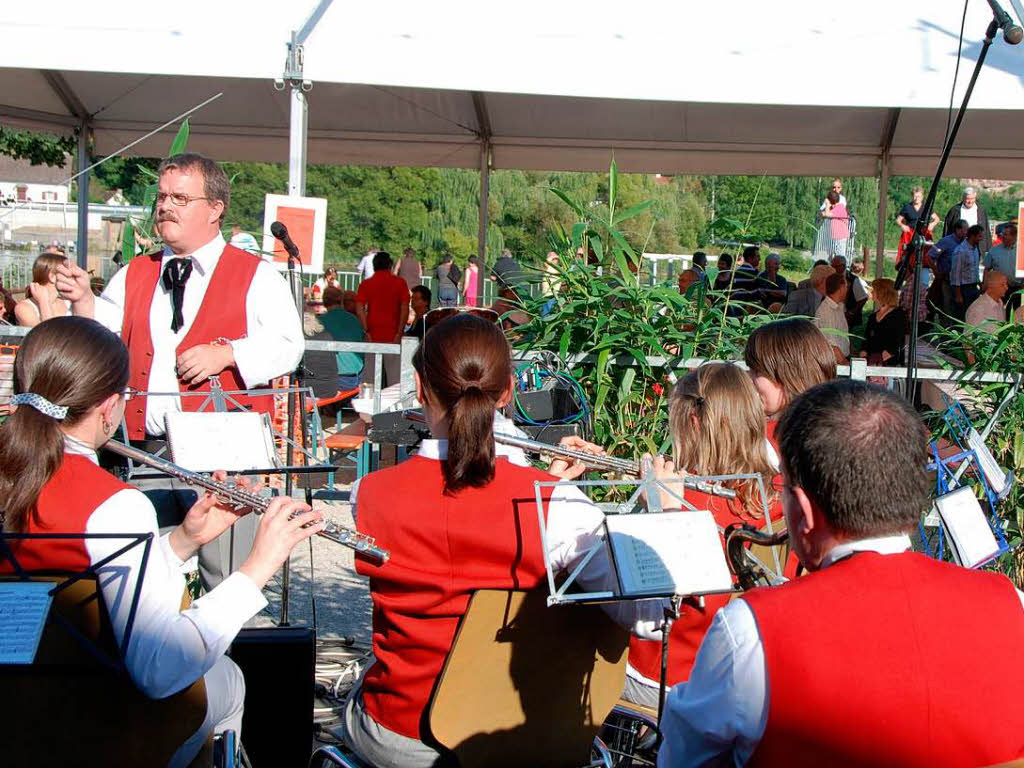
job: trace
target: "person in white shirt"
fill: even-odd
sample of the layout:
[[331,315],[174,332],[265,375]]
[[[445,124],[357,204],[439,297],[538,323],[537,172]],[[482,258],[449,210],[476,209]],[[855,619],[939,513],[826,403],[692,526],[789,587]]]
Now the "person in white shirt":
[[[269,503],[251,553],[232,576],[183,611],[180,606],[185,587],[184,575],[199,546],[219,536],[250,511],[219,505],[211,494],[204,494],[188,511],[182,523],[164,535],[158,535],[155,509],[144,494],[112,477],[97,465],[97,451],[107,442],[130,397],[128,351],[118,337],[93,320],[70,316],[46,320],[28,334],[16,357],[16,410],[0,428],[0,508],[5,509],[4,530],[23,533],[103,534],[111,538],[71,539],[60,542],[28,538],[11,543],[20,568],[30,571],[80,571],[94,566],[118,644],[132,626],[124,664],[135,685],[149,698],[166,698],[205,676],[208,704],[204,724],[177,750],[169,765],[188,766],[211,731],[241,730],[244,684],[240,669],[223,655],[243,624],[267,605],[261,590],[296,544],[323,530],[322,514],[284,496]],[[144,566],[140,545],[98,566],[130,543],[110,535],[152,535],[153,541]],[[132,622],[133,593],[142,582]],[[0,557],[0,571],[14,567]]]
[[272,256],[261,254],[259,245],[255,237],[250,233],[242,230],[241,226],[236,223],[232,227],[232,234],[230,240],[230,244],[240,249],[261,257],[269,261],[272,261]]
[[977,225],[981,227],[983,234],[979,246],[982,254],[988,253],[992,246],[992,240],[987,211],[977,203],[977,190],[972,187],[965,187],[961,201],[950,208],[944,220],[944,236],[952,235],[955,230],[957,223],[961,220],[966,221],[969,227]]
[[[782,462],[782,501],[791,547],[809,573],[779,587],[755,589],[718,612],[700,648],[689,683],[671,690],[663,719],[658,767],[718,765],[904,765],[953,766],[1002,763],[1021,757],[1021,709],[1012,704],[997,726],[990,721],[999,701],[1016,698],[1024,673],[1001,664],[989,674],[993,659],[1010,658],[1024,640],[1021,595],[1005,577],[933,560],[912,552],[908,532],[915,530],[929,499],[926,430],[911,406],[894,394],[866,382],[840,380],[816,386],[789,404],[777,428]],[[986,701],[972,713],[966,701]],[[954,617],[945,608],[959,606]]]
[[[842,192],[843,185],[841,179],[837,178],[832,179],[831,190],[833,192],[839,196],[838,202],[834,204],[842,205],[845,209],[847,205],[847,201]],[[819,210],[824,211],[832,205],[827,197],[822,203]]]
[[[124,339],[132,360],[130,384],[140,392],[169,392],[210,390],[210,377],[218,375],[225,391],[255,389],[295,369],[304,351],[303,327],[286,281],[271,264],[225,243],[220,231],[230,200],[230,184],[220,164],[196,154],[181,154],[160,163],[155,226],[165,245],[163,252],[135,258],[112,277],[99,299],[90,290],[88,273],[69,263],[57,268],[56,290],[71,302],[74,315],[94,318]],[[165,431],[165,415],[178,410],[196,410],[204,397],[137,397],[125,413],[128,437],[154,452]],[[240,562],[253,532],[248,522],[235,531],[233,554],[226,540],[204,549],[199,562],[204,583],[211,586],[228,574],[228,562]],[[192,503],[193,493],[176,491],[174,482],[146,481],[165,524],[177,524]],[[242,405],[266,413],[273,413],[273,398],[231,396]]]
[[990,269],[985,272],[983,284],[983,292],[968,308],[966,314],[966,323],[987,332],[993,332],[1006,322],[1006,313],[1002,301],[1008,289],[1008,280],[1005,274],[994,269]]
[[373,259],[379,249],[371,248],[362,258],[358,263],[356,269],[361,273],[364,280],[367,280],[373,277],[375,270],[373,266]]
[[849,330],[845,310],[845,300],[848,288],[848,284],[844,275],[833,273],[825,281],[825,296],[815,313],[815,325],[822,330],[829,342],[833,346],[838,364],[845,364],[850,354]]

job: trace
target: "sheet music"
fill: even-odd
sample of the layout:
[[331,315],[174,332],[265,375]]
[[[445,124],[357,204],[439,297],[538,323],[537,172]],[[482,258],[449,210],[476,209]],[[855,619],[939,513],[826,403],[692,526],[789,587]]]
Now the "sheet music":
[[1006,473],[999,465],[979,433],[972,427],[968,433],[968,447],[975,451],[982,471],[993,492],[997,495],[1001,495],[1006,488]]
[[0,583],[0,664],[31,664],[35,656],[52,599],[49,593],[54,585],[48,582],[13,581]]
[[220,469],[231,471],[272,468],[278,465],[269,421],[263,414],[254,412],[172,412],[167,413],[165,420],[168,443],[174,463],[192,471],[208,472]]
[[964,486],[935,500],[935,506],[951,542],[954,554],[959,564],[969,568],[976,567],[992,559],[999,552],[999,546],[991,529],[972,487]]
[[659,594],[692,595],[726,591],[732,589],[732,579],[725,558],[720,537],[712,514],[705,510],[660,513],[611,515],[606,518],[606,528],[624,596]]

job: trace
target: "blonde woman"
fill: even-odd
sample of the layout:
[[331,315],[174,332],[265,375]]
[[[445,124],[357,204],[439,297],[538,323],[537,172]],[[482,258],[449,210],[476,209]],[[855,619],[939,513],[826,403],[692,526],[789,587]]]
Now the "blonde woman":
[[18,302],[15,306],[14,313],[19,326],[34,327],[44,320],[70,314],[70,304],[57,294],[54,280],[56,268],[66,262],[64,256],[50,252],[44,252],[37,257],[34,263],[32,272],[33,276],[32,282],[25,291],[26,298]]
[[[670,397],[669,419],[672,432],[675,461],[654,461],[660,477],[677,477],[674,466],[695,475],[761,474],[769,494],[768,505],[772,521],[781,519],[782,511],[773,487],[776,472],[769,460],[769,447],[765,439],[765,417],[759,396],[749,376],[736,365],[725,363],[708,363],[678,382]],[[700,644],[716,612],[729,601],[729,596],[705,596],[704,608],[687,607],[672,627],[667,685],[671,686],[688,680]],[[696,508],[710,510],[721,528],[737,522],[748,522],[762,528],[766,521],[760,490],[755,479],[728,482],[737,492],[736,499],[726,499],[687,489],[684,498]],[[656,709],[660,674],[661,643],[633,638],[631,642],[624,699]],[[663,492],[662,504],[667,509],[680,508],[678,500]]]
[[903,364],[903,353],[905,338],[907,333],[905,313],[899,309],[899,295],[895,288],[893,279],[881,278],[872,281],[872,293],[875,309],[868,319],[865,332],[865,341],[861,353],[871,365],[887,365],[898,366]]

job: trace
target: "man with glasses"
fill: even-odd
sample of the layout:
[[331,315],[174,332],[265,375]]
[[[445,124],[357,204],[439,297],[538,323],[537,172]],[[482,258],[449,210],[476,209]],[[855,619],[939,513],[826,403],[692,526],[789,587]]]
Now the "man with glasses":
[[666,702],[658,765],[916,766],[943,767],[1002,764],[1024,757],[1024,710],[1019,703],[1024,671],[1015,661],[1024,640],[1023,596],[1004,575],[971,570],[911,552],[911,537],[929,504],[927,431],[910,404],[890,392],[867,382],[840,380],[819,385],[798,396],[784,411],[776,429],[782,472],[781,499],[791,547],[809,573],[784,585],[750,590],[718,612],[701,646],[687,685],[674,687]]
[[[255,389],[296,368],[304,349],[302,325],[287,283],[272,265],[225,242],[221,231],[230,201],[230,182],[220,165],[198,154],[185,153],[164,160],[158,169],[159,187],[155,209],[156,231],[164,243],[163,251],[137,257],[113,276],[98,299],[91,293],[88,273],[71,263],[57,269],[57,289],[77,315],[92,317],[120,335],[129,349],[131,368],[130,384],[135,390],[152,392],[209,391],[211,376],[218,375],[224,390]],[[198,409],[204,397],[134,397],[125,415],[129,438],[151,451],[163,437],[167,412]],[[212,587],[226,574],[219,564],[205,560],[201,552],[200,567],[205,583]],[[272,413],[272,397],[250,398],[231,396],[241,404],[259,412]],[[157,511],[175,515],[161,499]],[[172,493],[179,505],[182,493]]]

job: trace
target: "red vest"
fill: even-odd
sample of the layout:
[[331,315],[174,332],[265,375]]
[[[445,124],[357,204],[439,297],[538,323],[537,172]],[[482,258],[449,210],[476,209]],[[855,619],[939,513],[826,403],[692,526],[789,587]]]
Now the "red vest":
[[1018,657],[1024,642],[1024,611],[1012,584],[1001,575],[964,569],[913,553],[886,555],[864,552],[780,587],[753,590],[744,597],[753,611],[764,647],[769,709],[765,732],[750,761],[750,766],[878,766],[934,768],[991,765],[1024,757],[1024,671]]
[[376,660],[363,679],[364,708],[382,727],[421,741],[429,735],[426,709],[472,592],[479,589],[531,589],[543,583],[546,574],[535,499],[534,480],[552,481],[552,476],[538,470],[516,466],[500,457],[496,460],[494,480],[484,488],[467,488],[452,496],[444,496],[441,462],[417,456],[397,466],[370,474],[361,481],[358,497],[358,530],[375,537],[378,544],[391,551],[388,563],[378,566],[357,558],[356,571],[369,576],[373,611],[373,649]]
[[[688,680],[700,645],[717,611],[728,603],[733,595],[705,595],[705,606],[703,611],[686,605],[681,609],[680,616],[673,624],[670,631],[669,662],[667,673],[667,685],[671,686]],[[644,640],[631,635],[629,658],[629,663],[634,669],[653,682],[660,682],[662,645],[660,641]],[[706,508],[712,512],[718,525],[724,528],[735,522],[756,522],[738,515],[735,510],[736,504],[722,497],[710,495],[687,489],[685,496],[687,501],[699,509]],[[782,520],[781,504],[776,503],[770,510],[772,521]]]
[[[246,300],[248,290],[260,262],[260,258],[227,244],[215,267],[198,313],[185,337],[175,351],[177,355],[195,346],[212,342],[219,338],[238,339],[247,335]],[[151,303],[160,283],[162,253],[136,257],[129,264],[126,276],[126,294],[121,336],[129,350],[130,362],[130,386],[141,391],[149,390],[149,377],[153,355],[153,344],[150,332],[150,317]],[[145,435],[146,397],[137,397],[128,402],[125,417],[130,439],[142,439]],[[251,398],[231,396],[247,408],[266,413],[273,413],[273,398],[269,396]],[[236,367],[229,367],[219,374],[224,390],[244,390],[246,386]],[[197,411],[203,398],[189,397],[181,399],[182,411]],[[209,380],[197,385],[185,385],[179,380],[179,391],[210,391]]]
[[[86,533],[88,519],[100,505],[119,491],[130,487],[102,469],[84,456],[65,454],[62,462],[55,474],[42,489],[36,503],[35,514],[30,514],[25,534]],[[61,570],[80,571],[90,566],[91,562],[84,540],[79,539],[10,541],[11,545],[20,565],[27,570]],[[6,559],[0,559],[0,572],[8,573],[14,570]]]

